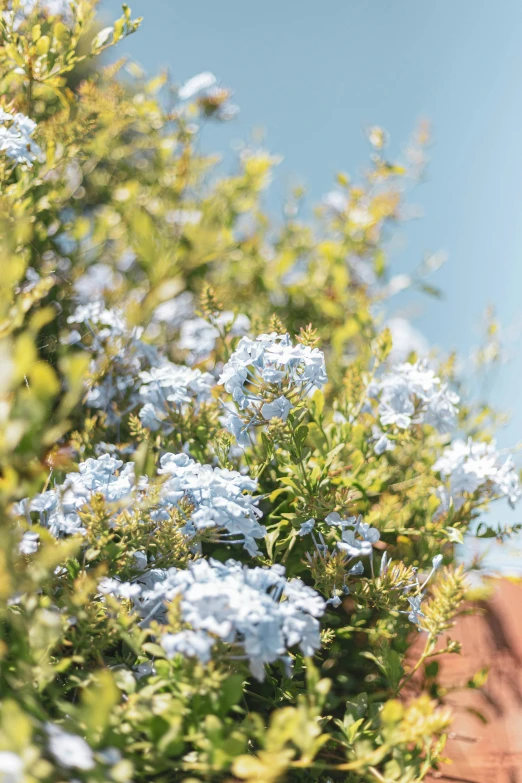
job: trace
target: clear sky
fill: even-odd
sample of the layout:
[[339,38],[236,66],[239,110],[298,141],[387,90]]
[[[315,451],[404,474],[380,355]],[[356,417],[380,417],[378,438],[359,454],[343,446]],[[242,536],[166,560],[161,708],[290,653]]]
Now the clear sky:
[[[433,133],[427,181],[416,189],[410,199],[424,209],[424,218],[405,224],[393,256],[394,272],[413,270],[427,251],[446,250],[450,260],[431,280],[445,292],[443,301],[419,297],[418,316],[414,322],[431,343],[469,355],[470,348],[477,343],[483,311],[491,303],[505,326],[522,321],[520,305],[522,277],[522,0],[319,0],[222,0],[129,0],[134,16],[144,15],[142,30],[118,47],[152,73],[166,66],[177,83],[203,70],[212,70],[223,84],[233,88],[241,113],[233,123],[210,131],[209,147],[226,152],[234,140],[250,138],[254,128],[263,128],[269,151],[283,156],[269,205],[278,211],[285,191],[297,183],[306,185],[310,200],[318,201],[331,187],[336,170],[356,174],[367,162],[369,148],[362,129],[375,123],[390,133],[392,155],[401,151],[420,118],[431,120]],[[522,441],[522,406],[519,401],[522,376],[522,338],[511,345],[512,361],[502,370],[493,389],[492,401],[512,412],[511,424],[498,436],[502,447]],[[117,14],[121,3],[105,0],[100,5],[107,18]],[[503,521],[522,521],[522,513],[514,512]]]

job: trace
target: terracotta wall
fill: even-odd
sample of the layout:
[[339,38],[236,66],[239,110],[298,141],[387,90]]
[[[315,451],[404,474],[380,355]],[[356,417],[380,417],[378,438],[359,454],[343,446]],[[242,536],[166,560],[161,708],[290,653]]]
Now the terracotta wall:
[[[473,607],[479,610],[477,614],[461,617],[451,636],[462,643],[463,651],[461,655],[444,656],[439,659],[442,683],[450,689],[446,702],[452,706],[455,717],[452,734],[446,747],[446,754],[454,763],[445,766],[430,781],[468,781],[472,783],[522,783],[522,585],[506,580],[498,580],[493,597],[489,600],[477,603]],[[460,689],[476,672],[485,667],[489,667],[489,677],[481,690]],[[477,711],[485,717],[486,724],[478,717]]]

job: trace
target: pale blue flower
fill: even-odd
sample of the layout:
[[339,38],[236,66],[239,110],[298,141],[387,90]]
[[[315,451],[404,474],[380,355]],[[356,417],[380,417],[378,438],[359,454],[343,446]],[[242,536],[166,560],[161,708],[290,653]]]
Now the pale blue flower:
[[[225,563],[200,559],[190,564],[188,570],[168,569],[153,569],[139,578],[140,594],[134,597],[135,608],[144,619],[144,623],[163,618],[169,601],[178,598],[183,622],[191,629],[177,634],[165,634],[160,641],[168,656],[179,653],[208,662],[211,649],[218,638],[224,643],[242,647],[254,676],[263,680],[265,664],[284,659],[289,648],[298,644],[304,655],[313,655],[320,645],[320,627],[318,618],[325,612],[325,602],[316,592],[298,579],[286,581],[283,567],[278,565],[270,568],[249,568],[231,559]],[[108,587],[114,587],[113,595],[121,595],[122,585],[115,580],[109,585],[105,579],[99,590],[106,593]]]
[[367,393],[368,397],[379,397],[378,411],[382,426],[395,426],[401,429],[407,429],[414,423],[427,423],[442,433],[447,433],[455,427],[459,397],[444,384],[429,367],[426,361],[422,360],[413,364],[407,362],[397,365],[368,387]]
[[286,397],[282,396],[269,403],[264,403],[261,409],[261,413],[265,420],[269,420],[273,418],[279,418],[286,422],[288,415],[293,406]]
[[208,71],[205,71],[190,78],[178,91],[178,95],[181,100],[188,100],[204,90],[206,90],[212,87],[216,84],[216,78],[214,74]]
[[340,597],[338,595],[334,595],[334,596],[326,601],[326,604],[332,606],[333,609],[337,608],[341,605],[342,601]]
[[412,622],[420,626],[422,622],[422,620],[425,616],[421,609],[421,604],[423,597],[421,594],[420,596],[408,597],[408,601],[410,605],[410,611],[408,615],[408,619]]
[[312,531],[315,526],[315,521],[312,517],[310,519],[304,522],[301,526],[299,530],[299,535],[302,536],[306,535],[312,532]]
[[42,157],[42,151],[31,138],[37,126],[35,122],[21,113],[11,114],[1,109],[0,118],[0,151],[17,164],[21,164],[32,168],[34,161]]
[[0,780],[4,783],[22,783],[24,776],[24,763],[22,758],[16,753],[9,751],[0,751]]
[[[225,365],[218,381],[232,397],[238,411],[238,416],[246,428],[262,424],[274,417],[286,419],[293,405],[286,395],[287,391],[274,399],[274,387],[282,387],[283,383],[296,396],[296,400],[302,399],[315,388],[322,388],[327,381],[323,352],[318,349],[299,344],[293,345],[288,334],[280,335],[275,332],[271,334],[261,334],[254,340],[248,337],[243,337],[229,360]],[[230,425],[235,428],[228,430],[234,433],[239,428],[235,420],[231,418]]]
[[60,766],[67,768],[73,768],[87,771],[93,769],[95,765],[93,751],[85,740],[80,736],[66,732],[57,725],[47,724],[46,728],[49,738],[49,750]]
[[187,657],[196,657],[203,663],[208,663],[211,656],[211,651],[214,641],[207,633],[200,631],[195,631],[185,630],[174,634],[164,634],[161,638],[160,643],[166,654],[167,658],[172,658],[177,654],[181,654]]
[[433,466],[433,470],[440,473],[441,477],[448,482],[446,487],[441,487],[438,494],[443,501],[443,508],[448,508],[451,501],[455,510],[460,509],[468,496],[483,488],[489,487],[491,494],[506,497],[513,508],[520,499],[522,492],[518,475],[511,454],[504,458],[497,449],[495,443],[477,442],[469,438],[467,442],[458,439],[447,447]]

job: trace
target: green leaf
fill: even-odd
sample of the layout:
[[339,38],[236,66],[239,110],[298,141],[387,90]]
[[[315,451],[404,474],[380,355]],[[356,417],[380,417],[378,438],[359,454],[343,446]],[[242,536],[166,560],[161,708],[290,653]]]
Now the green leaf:
[[455,527],[449,527],[445,529],[448,540],[453,543],[463,544],[464,542],[463,533]]
[[120,693],[115,683],[113,676],[109,670],[105,669],[95,673],[89,686],[83,690],[81,700],[81,717],[87,728],[88,733],[92,736],[101,736],[108,724],[110,715],[113,708],[120,700]]
[[243,695],[244,677],[239,674],[234,674],[224,681],[221,692],[219,704],[222,715],[227,714],[231,707],[239,703]]

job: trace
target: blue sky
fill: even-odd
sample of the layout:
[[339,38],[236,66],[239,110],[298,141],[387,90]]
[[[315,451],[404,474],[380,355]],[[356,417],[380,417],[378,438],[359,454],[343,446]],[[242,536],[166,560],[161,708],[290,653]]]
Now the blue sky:
[[[522,284],[522,88],[522,2],[518,0],[438,0],[434,3],[405,0],[296,0],[255,2],[196,0],[136,0],[131,3],[133,14],[145,16],[142,29],[120,46],[119,53],[128,53],[151,73],[166,66],[177,83],[208,69],[235,91],[234,100],[242,109],[237,120],[225,127],[209,130],[209,148],[226,152],[234,140],[251,138],[253,129],[263,128],[267,148],[284,157],[268,204],[277,214],[284,194],[293,184],[305,184],[312,203],[330,189],[336,170],[356,174],[365,166],[370,151],[362,129],[377,123],[390,133],[392,154],[400,152],[420,119],[427,118],[432,122],[433,138],[426,181],[410,197],[426,215],[403,226],[392,258],[394,271],[409,271],[418,264],[426,252],[447,251],[450,260],[431,280],[445,292],[442,302],[419,297],[415,324],[432,343],[469,355],[470,348],[477,343],[483,311],[492,304],[506,327],[519,319]],[[512,412],[511,422],[498,438],[503,447],[522,441],[522,407],[519,402],[522,373],[522,348],[517,340],[511,347],[513,359],[500,373],[492,392],[492,401]],[[100,7],[108,18],[118,13],[120,3],[105,0]],[[519,512],[508,516],[514,522]]]

